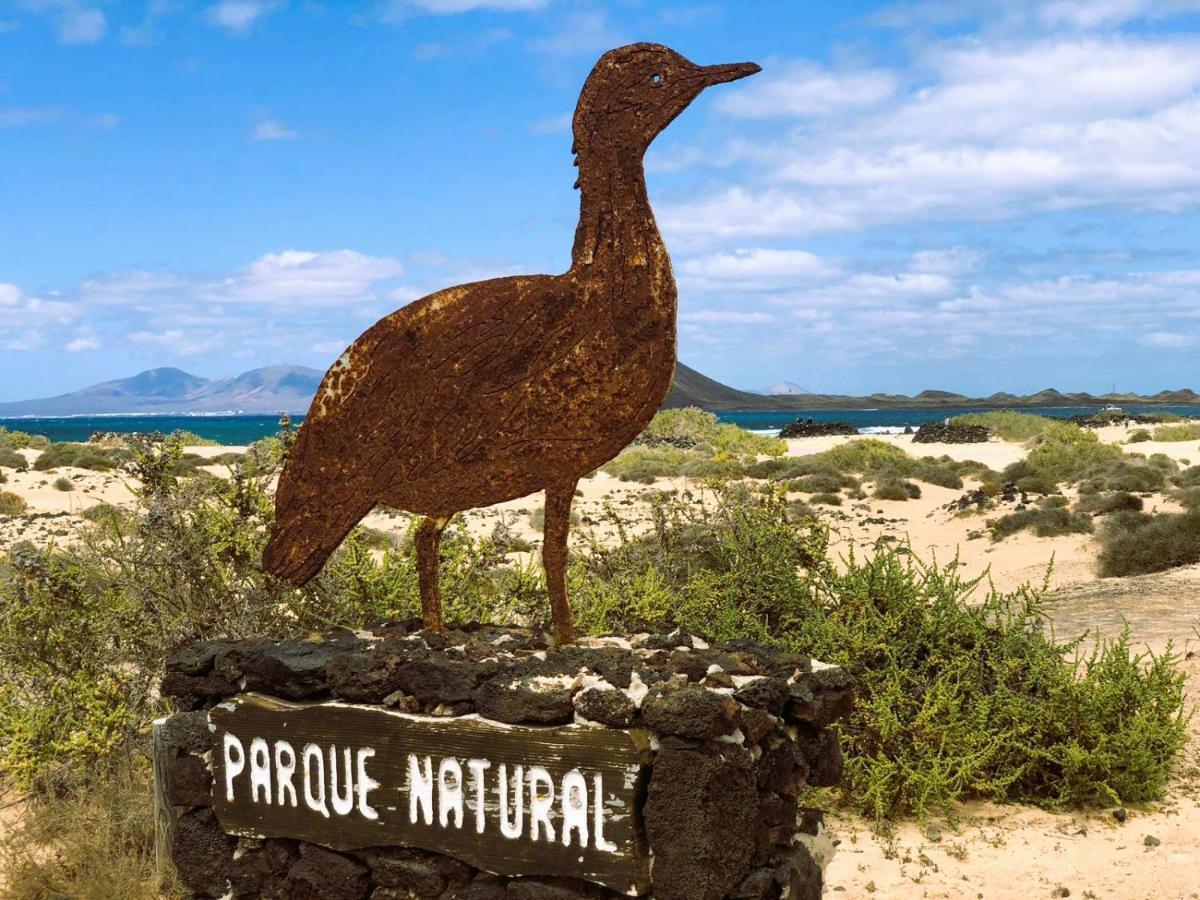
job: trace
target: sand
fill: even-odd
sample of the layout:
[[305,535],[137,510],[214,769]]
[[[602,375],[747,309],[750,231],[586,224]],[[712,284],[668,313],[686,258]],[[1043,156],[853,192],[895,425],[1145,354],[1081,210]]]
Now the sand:
[[[1200,898],[1196,867],[1200,860],[1200,793],[1195,766],[1200,750],[1200,722],[1192,722],[1192,745],[1185,751],[1167,801],[1130,810],[1123,825],[1107,811],[1055,814],[1020,806],[968,803],[956,809],[956,824],[900,822],[886,838],[873,832],[869,823],[851,815],[830,816],[841,842],[828,873],[828,896],[907,898],[1046,898],[1062,887],[1073,897],[1138,898]],[[1195,627],[1200,620],[1200,565],[1138,578],[1100,580],[1096,574],[1097,539],[1083,534],[1041,539],[1025,531],[994,544],[986,534],[987,515],[960,516],[945,507],[965,491],[921,484],[922,498],[902,502],[868,499],[825,510],[835,554],[870,553],[882,537],[906,543],[917,557],[948,563],[957,558],[963,576],[987,579],[1004,591],[1047,577],[1060,600],[1054,613],[1056,633],[1065,639],[1083,633],[1112,637],[1128,621],[1137,646],[1161,653],[1171,641],[1177,650],[1200,650]],[[82,521],[81,512],[99,503],[131,504],[137,484],[126,475],[63,468],[53,473],[5,471],[9,482],[1,487],[27,499],[28,515],[0,520],[0,545],[16,540],[70,542]],[[600,473],[581,481],[574,506],[579,521],[572,530],[572,546],[614,537],[605,509],[616,510],[633,534],[652,528],[649,499],[660,492],[702,493],[702,488],[683,479],[661,479],[652,485],[630,484]],[[501,526],[539,548],[542,535],[534,520],[544,501],[540,494],[466,514],[466,526],[480,537]],[[1024,456],[1022,445],[997,440],[970,445],[914,445],[909,435],[878,436],[914,455],[976,460],[998,470]],[[1186,465],[1200,463],[1200,441],[1172,443],[1148,442],[1122,446],[1127,453],[1164,453]],[[789,456],[817,453],[854,438],[825,437],[788,440]],[[364,524],[402,536],[412,520],[406,515],[376,510]],[[1123,445],[1131,430],[1118,426],[1099,430],[1102,440]],[[1147,509],[1174,510],[1171,500],[1158,495],[1147,500]],[[199,447],[187,450],[209,457],[241,448]],[[59,475],[70,479],[76,490],[63,493],[52,486]],[[1200,655],[1183,662],[1189,676],[1200,675]],[[520,562],[536,564],[536,553],[513,554]],[[1146,847],[1146,834],[1161,843]],[[24,451],[32,462],[38,452]]]

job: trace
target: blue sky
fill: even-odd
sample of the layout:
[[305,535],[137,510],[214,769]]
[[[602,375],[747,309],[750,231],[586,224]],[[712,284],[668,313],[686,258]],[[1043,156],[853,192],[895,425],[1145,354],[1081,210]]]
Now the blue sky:
[[822,392],[998,391],[1200,388],[1200,0],[983,0],[962,16],[951,3],[571,2],[564,0],[385,0],[381,2],[0,0],[0,401],[49,394],[167,364],[212,377],[283,361],[324,368],[370,323],[411,299],[446,285],[497,275],[565,269],[578,209],[568,123],[580,85],[600,52],[633,40],[662,41],[699,63],[759,61],[762,74],[706,92],[647,153],[647,185],[680,285],[680,359],[718,379],[751,389],[785,379]]

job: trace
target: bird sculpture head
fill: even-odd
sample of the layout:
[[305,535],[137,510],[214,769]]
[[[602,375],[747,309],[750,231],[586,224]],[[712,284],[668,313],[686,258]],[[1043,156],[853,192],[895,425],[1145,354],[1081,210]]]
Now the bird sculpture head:
[[575,151],[585,158],[595,155],[607,148],[620,154],[643,153],[655,138],[707,87],[736,80],[760,72],[760,65],[749,63],[698,66],[668,47],[652,43],[636,43],[609,51],[600,58],[585,82],[573,120]]

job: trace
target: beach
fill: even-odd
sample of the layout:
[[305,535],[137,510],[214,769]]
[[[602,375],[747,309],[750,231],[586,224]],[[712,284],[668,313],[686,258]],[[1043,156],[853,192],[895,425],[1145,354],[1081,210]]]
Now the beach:
[[[840,844],[828,873],[827,890],[834,896],[1025,898],[1029,896],[1137,897],[1195,897],[1193,872],[1200,858],[1200,785],[1195,764],[1200,747],[1200,729],[1194,721],[1165,801],[1127,809],[1122,823],[1107,809],[1055,813],[1029,807],[978,803],[959,804],[950,820],[900,821],[884,836],[861,817],[834,812],[828,819]],[[882,541],[906,547],[916,559],[947,564],[956,560],[962,575],[1006,591],[1046,581],[1058,598],[1052,614],[1056,635],[1064,641],[1086,632],[1088,640],[1112,638],[1128,623],[1135,648],[1161,654],[1170,644],[1178,654],[1200,649],[1194,624],[1200,620],[1200,565],[1188,566],[1157,574],[1103,579],[1097,576],[1099,540],[1094,533],[1040,537],[1026,529],[994,542],[987,534],[985,522],[1005,509],[965,515],[955,503],[978,484],[968,477],[961,489],[922,483],[919,497],[900,501],[867,496],[835,506],[813,506],[830,529],[832,556],[870,555]],[[0,545],[28,539],[38,545],[68,545],[79,537],[86,511],[100,504],[132,506],[139,484],[128,474],[61,467],[46,473],[32,468],[41,451],[24,449],[29,471],[4,470],[8,480],[0,489],[14,493],[29,505],[24,515],[0,518]],[[622,481],[603,471],[581,481],[574,505],[577,521],[570,537],[576,549],[588,541],[611,542],[616,530],[606,510],[616,510],[632,534],[652,528],[651,501],[657,493],[705,495],[705,485],[680,477],[657,478],[652,484]],[[481,538],[500,526],[532,547],[510,554],[514,563],[536,564],[541,535],[538,525],[543,498],[535,495],[464,514],[464,526]],[[884,434],[871,437],[912,456],[979,462],[997,471],[1024,458],[1027,448],[1021,443],[996,439],[970,444],[915,444],[911,434]],[[1129,443],[1134,427],[1110,426],[1096,430],[1101,442],[1143,455],[1164,454],[1182,467],[1200,462],[1200,440]],[[789,439],[785,459],[813,456],[861,438],[850,436]],[[362,523],[400,541],[412,525],[409,515],[379,508]],[[1142,497],[1147,512],[1177,512],[1178,503],[1165,490]],[[207,459],[247,450],[245,446],[196,446],[185,451]],[[1190,678],[1200,674],[1199,656],[1180,662]],[[228,475],[228,468],[216,463],[204,469],[215,475]],[[61,477],[70,480],[72,491],[54,487]],[[788,500],[811,501],[810,495],[793,492]],[[1066,487],[1062,493],[1073,502],[1078,491]],[[11,810],[0,822],[13,821]]]

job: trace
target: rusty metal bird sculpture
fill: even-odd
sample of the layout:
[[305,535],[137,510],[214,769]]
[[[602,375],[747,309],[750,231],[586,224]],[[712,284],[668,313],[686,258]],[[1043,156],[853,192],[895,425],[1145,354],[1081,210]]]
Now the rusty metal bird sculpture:
[[505,277],[450,287],[414,301],[373,325],[334,362],[320,386],[281,475],[276,498],[276,526],[263,558],[265,569],[298,585],[310,581],[354,526],[378,504],[425,516],[415,538],[422,612],[426,628],[444,628],[438,582],[438,551],[443,528],[455,513],[545,491],[543,557],[556,641],[573,642],[572,619],[564,582],[571,503],[578,479],[615,457],[650,421],[670,390],[676,359],[676,284],[648,199],[642,156],[653,141],[705,88],[760,72],[754,63],[699,66],[663,45],[639,42],[602,55],[582,88],[573,123],[581,203],[570,268],[564,274]]

